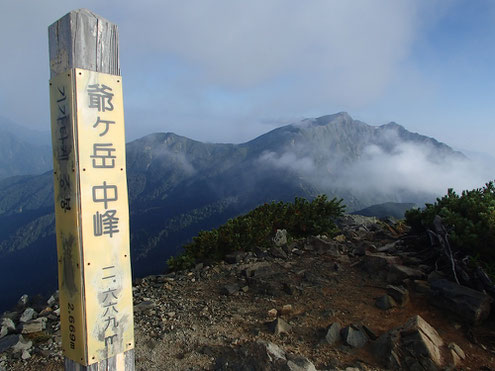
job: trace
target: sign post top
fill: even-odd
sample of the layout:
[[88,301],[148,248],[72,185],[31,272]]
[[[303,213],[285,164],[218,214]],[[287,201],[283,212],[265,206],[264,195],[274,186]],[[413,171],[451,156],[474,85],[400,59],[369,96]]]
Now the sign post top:
[[72,68],[78,68],[115,75],[120,75],[118,26],[86,9],[79,9],[70,12],[49,27],[49,42],[50,76],[52,78]]

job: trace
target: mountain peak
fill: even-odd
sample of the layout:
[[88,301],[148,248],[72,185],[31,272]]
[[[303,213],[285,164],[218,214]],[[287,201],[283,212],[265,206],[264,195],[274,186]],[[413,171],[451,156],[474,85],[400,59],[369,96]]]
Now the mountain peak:
[[350,123],[354,121],[352,117],[346,112],[341,112],[329,115],[325,115],[317,118],[311,118],[305,119],[298,123],[291,125],[298,127],[307,127],[326,126],[331,124],[336,125],[345,125]]
[[317,118],[313,120],[316,125],[320,126],[324,126],[330,124],[347,124],[353,121],[352,117],[346,112],[340,112],[335,114],[322,116]]
[[403,126],[393,121],[386,124],[380,126],[384,128],[406,129]]

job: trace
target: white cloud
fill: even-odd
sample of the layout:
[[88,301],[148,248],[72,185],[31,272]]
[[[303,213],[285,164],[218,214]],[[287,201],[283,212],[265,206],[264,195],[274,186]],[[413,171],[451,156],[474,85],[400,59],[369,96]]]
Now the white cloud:
[[396,129],[381,130],[379,135],[360,148],[358,144],[343,151],[336,149],[315,145],[314,141],[307,142],[299,141],[296,146],[288,146],[278,153],[265,151],[258,160],[261,164],[279,169],[285,169],[317,186],[323,191],[329,192],[337,190],[340,194],[352,194],[371,203],[376,203],[389,201],[410,202],[426,201],[445,194],[448,188],[453,188],[457,191],[478,188],[493,179],[493,165],[479,160],[472,161],[460,155],[449,155],[428,142],[420,142],[400,139]]

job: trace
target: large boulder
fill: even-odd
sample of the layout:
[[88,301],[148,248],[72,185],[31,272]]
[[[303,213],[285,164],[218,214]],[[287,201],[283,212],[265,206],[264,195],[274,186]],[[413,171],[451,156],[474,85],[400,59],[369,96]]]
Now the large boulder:
[[448,363],[443,355],[446,351],[443,341],[438,332],[421,317],[418,315],[408,320],[403,326],[392,330],[382,335],[373,345],[374,351],[387,368],[397,370],[436,370],[445,366]]
[[363,267],[367,272],[372,273],[382,273],[388,270],[391,265],[397,264],[401,264],[401,261],[399,257],[395,256],[388,255],[384,253],[374,253],[366,252],[363,258]]
[[488,318],[492,301],[491,297],[485,294],[467,287],[459,285],[446,279],[439,279],[430,282],[431,293],[430,302],[437,307],[450,311],[471,324],[478,324]]
[[400,283],[407,279],[425,279],[425,274],[418,269],[413,268],[409,267],[399,264],[391,264],[388,269],[387,281],[391,283]]

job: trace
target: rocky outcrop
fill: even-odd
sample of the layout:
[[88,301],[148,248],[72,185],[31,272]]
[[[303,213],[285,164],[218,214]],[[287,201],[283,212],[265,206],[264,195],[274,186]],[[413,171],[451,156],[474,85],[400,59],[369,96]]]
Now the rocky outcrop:
[[[439,287],[451,287],[433,282],[446,278],[429,265],[392,223],[354,216],[341,223],[342,233],[335,238],[315,236],[265,248],[254,248],[251,252],[240,251],[230,254],[221,263],[199,262],[192,270],[145,277],[134,281],[133,288],[137,370],[171,370],[192,369],[217,370],[375,370],[379,369],[430,370],[450,367],[478,369],[482,366],[495,367],[486,352],[491,349],[488,335],[468,330],[466,334],[472,334],[472,345],[460,326],[454,327],[444,307],[432,306],[428,296],[437,297]],[[0,344],[4,345],[0,357],[0,369],[29,371],[61,368],[59,309],[56,296],[39,303],[25,296],[13,311],[3,314],[0,324]],[[405,267],[422,273],[398,277],[391,285],[389,274],[397,268]],[[450,338],[456,330],[455,343]],[[489,324],[486,331],[493,331]]]
[[447,363],[442,355],[442,350],[444,343],[437,331],[420,316],[415,316],[402,326],[392,330],[383,335],[377,340],[373,346],[374,351],[381,359],[385,367],[397,370],[435,370],[444,366]]
[[488,318],[493,300],[490,296],[480,292],[444,279],[430,281],[431,293],[431,303],[445,310],[453,313],[470,323],[475,324],[479,324]]

